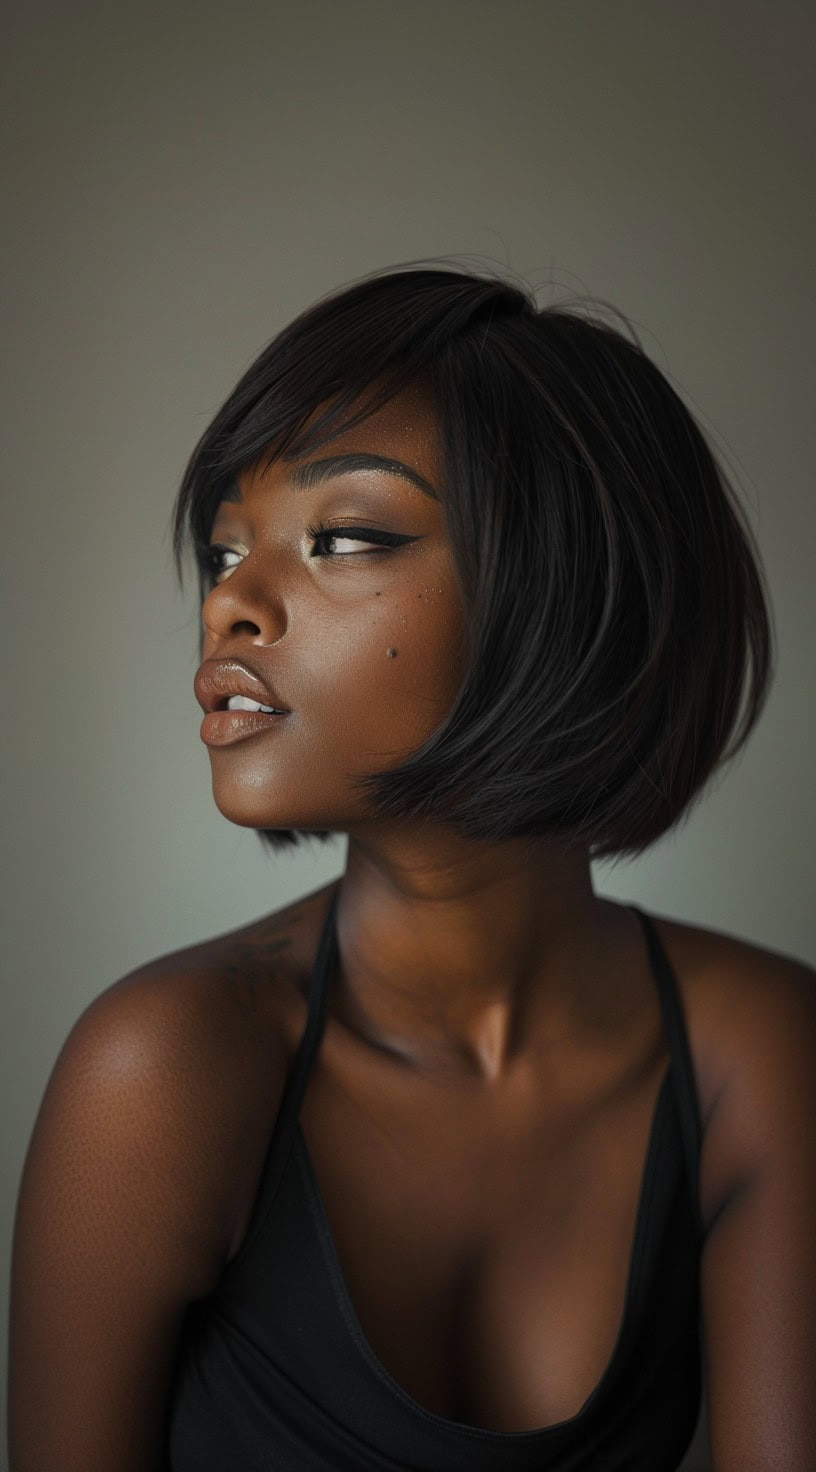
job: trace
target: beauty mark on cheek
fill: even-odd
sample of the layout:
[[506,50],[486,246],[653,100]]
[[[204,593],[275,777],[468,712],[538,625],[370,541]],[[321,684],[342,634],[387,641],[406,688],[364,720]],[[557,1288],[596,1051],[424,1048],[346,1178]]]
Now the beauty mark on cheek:
[[396,649],[392,647],[389,647],[386,652],[388,657],[396,657],[397,653]]

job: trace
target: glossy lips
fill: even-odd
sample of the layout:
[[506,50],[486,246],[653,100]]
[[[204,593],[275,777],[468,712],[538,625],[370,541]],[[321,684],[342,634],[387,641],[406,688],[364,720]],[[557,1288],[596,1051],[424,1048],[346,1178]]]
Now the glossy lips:
[[[285,721],[290,711],[266,681],[244,661],[223,659],[204,661],[196,675],[194,685],[196,697],[205,713],[200,730],[201,740],[210,747],[228,745],[259,732],[266,732]],[[258,703],[275,707],[275,714],[226,710],[227,700],[231,695],[241,695]]]

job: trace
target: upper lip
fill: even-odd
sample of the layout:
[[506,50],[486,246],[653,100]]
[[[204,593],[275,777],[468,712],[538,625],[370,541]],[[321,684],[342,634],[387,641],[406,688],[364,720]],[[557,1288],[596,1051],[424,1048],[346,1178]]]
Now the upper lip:
[[197,671],[194,682],[195,696],[205,713],[226,708],[229,695],[241,695],[284,712],[289,710],[268,682],[244,660],[228,659],[208,659],[203,662]]

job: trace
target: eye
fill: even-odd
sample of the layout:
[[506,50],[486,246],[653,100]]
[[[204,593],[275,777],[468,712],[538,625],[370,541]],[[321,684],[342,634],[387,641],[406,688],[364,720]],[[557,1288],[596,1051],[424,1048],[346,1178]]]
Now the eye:
[[[312,556],[332,559],[384,553],[419,539],[415,536],[387,532],[381,529],[356,526],[338,526],[318,525],[307,527],[307,533],[313,544]],[[217,586],[223,575],[233,570],[244,555],[223,544],[199,545],[196,551],[197,563],[210,587]],[[225,562],[230,557],[237,559],[232,563]]]
[[225,556],[232,556],[239,560],[242,555],[233,549],[221,544],[212,544],[197,547],[196,558],[198,565],[211,585],[215,585],[221,573],[231,569],[236,564],[225,564],[224,560]]
[[[334,557],[344,557],[365,554],[373,548],[380,553],[417,540],[414,536],[386,532],[380,529],[355,526],[336,526],[318,525],[309,527],[307,531],[314,544],[311,556]],[[337,544],[347,544],[341,550]]]

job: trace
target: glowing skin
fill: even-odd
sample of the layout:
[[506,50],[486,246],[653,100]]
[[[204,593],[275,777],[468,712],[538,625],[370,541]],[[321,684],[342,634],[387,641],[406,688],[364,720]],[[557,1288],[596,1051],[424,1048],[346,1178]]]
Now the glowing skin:
[[[292,486],[292,465],[279,461],[265,471],[249,471],[240,478],[242,504],[220,503],[210,541],[229,547],[218,582],[204,604],[204,659],[247,654],[293,714],[252,738],[227,747],[211,748],[214,795],[219,810],[233,822],[256,827],[350,829],[367,809],[353,787],[352,776],[393,766],[425,741],[449,710],[461,678],[461,606],[440,503],[405,478],[369,469],[340,474],[305,489]],[[366,450],[401,460],[438,488],[439,452],[434,421],[418,390],[412,390],[305,459],[311,461],[349,451]],[[314,542],[307,528],[328,523],[375,528],[416,539],[394,548],[344,538]]]
[[[616,952],[626,968],[644,969],[636,923],[628,912],[594,896],[587,852],[542,839],[478,842],[428,818],[403,823],[377,816],[353,785],[353,775],[394,766],[427,739],[449,710],[460,683],[463,664],[463,611],[440,501],[401,477],[366,469],[296,489],[292,462],[242,475],[240,504],[220,503],[210,539],[233,550],[203,608],[205,657],[253,661],[292,716],[270,719],[270,728],[227,747],[210,748],[215,804],[230,821],[258,828],[327,829],[349,834],[349,848],[337,925],[344,965],[332,999],[333,1014],[358,1036],[442,1080],[463,1076],[498,1083],[546,1026],[558,1034],[610,1025],[604,1013],[611,992],[599,992],[595,979]],[[362,423],[303,458],[308,462],[350,451],[396,457],[444,495],[441,447],[432,405],[418,388],[411,388]],[[385,552],[340,539],[331,556],[319,556],[307,529],[326,523],[382,529],[416,539]],[[639,983],[649,995],[648,972]]]

